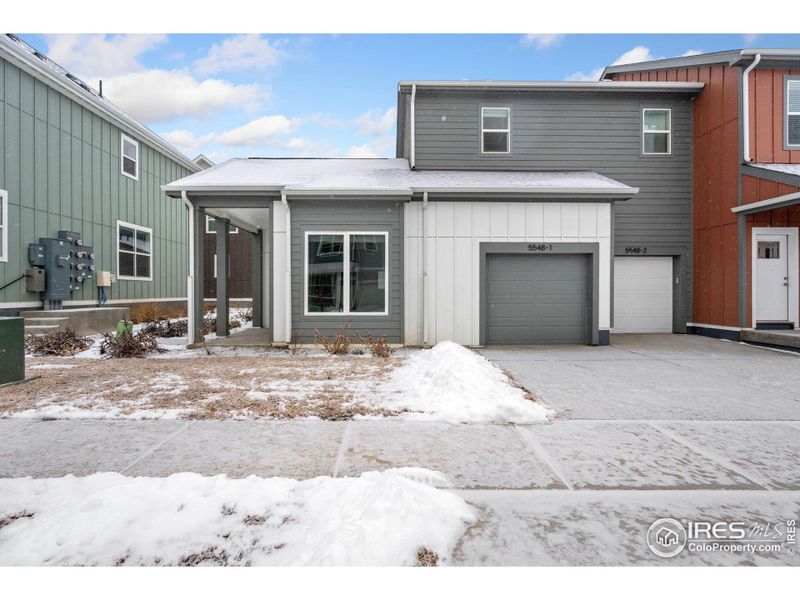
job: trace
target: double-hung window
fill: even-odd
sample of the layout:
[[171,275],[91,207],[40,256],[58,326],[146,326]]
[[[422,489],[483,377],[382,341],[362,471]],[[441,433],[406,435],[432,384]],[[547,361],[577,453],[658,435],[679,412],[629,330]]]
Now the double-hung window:
[[510,108],[504,107],[481,107],[481,152],[485,154],[506,154],[510,152],[510,138],[511,134],[510,113]]
[[357,314],[388,315],[388,232],[306,232],[305,239],[305,315],[328,314]]
[[117,255],[117,279],[141,280],[152,281],[152,229],[117,220],[117,238],[118,242]]
[[4,190],[0,190],[0,262],[8,262],[8,192]]
[[786,92],[785,96],[786,112],[785,146],[789,149],[800,149],[800,78],[787,76],[786,81]]
[[138,142],[129,137],[121,133],[121,170],[122,174],[134,179],[138,180],[139,176],[139,171],[138,167],[139,161],[139,146]]
[[671,154],[671,109],[661,108],[644,108],[642,118],[643,154],[648,155],[667,155]]

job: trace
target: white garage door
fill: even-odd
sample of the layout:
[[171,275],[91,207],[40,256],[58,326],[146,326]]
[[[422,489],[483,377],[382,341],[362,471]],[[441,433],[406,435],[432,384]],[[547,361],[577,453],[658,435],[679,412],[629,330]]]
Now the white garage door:
[[652,333],[672,331],[672,257],[642,257],[616,257],[614,265],[614,333]]

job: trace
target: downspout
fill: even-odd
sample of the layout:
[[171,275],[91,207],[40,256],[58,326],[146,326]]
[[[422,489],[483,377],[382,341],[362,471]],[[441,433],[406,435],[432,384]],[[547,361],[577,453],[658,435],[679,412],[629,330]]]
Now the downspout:
[[750,154],[750,129],[749,131],[750,117],[749,90],[749,74],[759,63],[761,59],[761,54],[757,53],[752,63],[744,70],[743,75],[742,88],[743,102],[743,161],[747,163],[752,161]]
[[422,323],[422,346],[428,346],[428,327],[426,309],[427,280],[428,276],[426,246],[426,228],[428,201],[428,191],[423,192],[422,229],[422,246],[421,250],[422,260],[422,297],[420,310]]
[[410,168],[415,170],[415,106],[416,88],[416,84],[413,84],[411,93],[410,114]]
[[194,259],[194,222],[193,205],[189,199],[186,190],[181,190],[181,197],[188,212],[188,248],[189,254],[188,263],[187,286],[187,300],[188,344],[195,343],[194,335],[196,330],[194,326],[196,317],[195,313],[194,292],[194,274],[195,270]]
[[281,201],[285,211],[286,242],[285,247],[286,256],[285,261],[285,315],[286,343],[290,342],[292,338],[292,318],[291,295],[291,213],[287,198],[285,191],[281,191]]

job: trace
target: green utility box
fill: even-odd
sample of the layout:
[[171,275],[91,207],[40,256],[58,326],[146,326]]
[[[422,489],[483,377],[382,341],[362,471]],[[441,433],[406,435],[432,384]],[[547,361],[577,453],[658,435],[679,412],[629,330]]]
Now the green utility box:
[[0,317],[0,385],[10,383],[22,381],[25,379],[24,328],[24,319],[20,317]]

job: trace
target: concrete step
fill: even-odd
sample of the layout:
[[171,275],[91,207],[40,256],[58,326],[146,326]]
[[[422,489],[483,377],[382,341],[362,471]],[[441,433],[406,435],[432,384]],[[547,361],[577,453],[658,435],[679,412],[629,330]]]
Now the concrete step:
[[763,330],[743,329],[740,334],[740,340],[745,341],[796,349],[800,349],[800,330]]
[[59,329],[59,325],[25,325],[24,330],[24,334],[34,334],[32,335],[44,334]]

